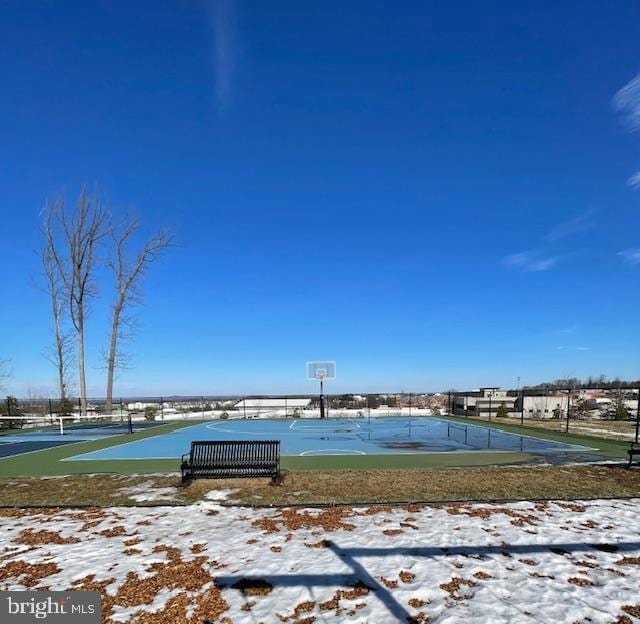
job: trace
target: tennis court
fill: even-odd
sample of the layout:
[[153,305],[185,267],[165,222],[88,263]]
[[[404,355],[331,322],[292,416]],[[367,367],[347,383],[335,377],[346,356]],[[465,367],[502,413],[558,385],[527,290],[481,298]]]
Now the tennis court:
[[191,442],[195,440],[243,440],[276,439],[281,441],[281,452],[285,456],[384,455],[438,453],[501,452],[543,454],[587,451],[588,447],[569,444],[527,435],[514,434],[488,427],[468,424],[459,424],[443,419],[432,417],[405,418],[391,417],[366,419],[278,419],[210,421],[139,440],[128,442],[68,458],[78,460],[174,459],[189,451]]
[[[80,442],[104,439],[113,436],[129,433],[129,424],[127,420],[119,417],[105,416],[99,416],[81,419],[72,417],[31,418],[27,417],[13,419],[13,422],[22,422],[22,428],[4,431],[0,437],[0,457],[8,457],[48,449]],[[148,421],[131,423],[131,432],[142,431],[151,427],[157,426],[162,423]]]

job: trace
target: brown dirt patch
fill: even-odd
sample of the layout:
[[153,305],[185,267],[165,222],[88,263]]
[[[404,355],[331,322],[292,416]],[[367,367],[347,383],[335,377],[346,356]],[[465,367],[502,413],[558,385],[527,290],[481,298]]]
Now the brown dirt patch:
[[352,530],[356,527],[344,520],[353,515],[353,510],[349,508],[328,508],[312,514],[308,511],[295,509],[285,509],[278,511],[274,518],[259,518],[253,522],[252,526],[259,528],[268,533],[279,532],[281,528],[291,532],[300,529],[320,528],[324,531],[329,532],[337,530]]
[[79,538],[73,537],[62,537],[58,532],[45,530],[35,531],[31,529],[24,529],[18,536],[15,541],[19,543],[30,545],[53,544],[72,544],[80,542]]
[[461,600],[470,597],[469,595],[460,593],[464,586],[471,588],[477,584],[476,582],[458,577],[453,577],[449,582],[441,584],[439,587],[449,593],[450,597],[455,600]]
[[331,544],[332,543],[328,540],[324,539],[314,543],[309,543],[305,542],[304,545],[309,548],[328,548]]
[[241,579],[231,586],[234,589],[240,590],[245,596],[262,596],[267,595],[273,591],[273,586],[268,581],[261,579]]
[[409,599],[408,604],[410,606],[413,608],[417,609],[427,605],[430,604],[430,601],[416,598],[411,598],[413,599]]
[[112,537],[118,537],[124,535],[126,535],[126,531],[124,527],[120,526],[109,528],[99,532],[97,534],[102,536],[111,538]]
[[30,588],[36,586],[42,579],[60,572],[61,570],[56,563],[51,562],[47,563],[29,563],[23,560],[18,560],[7,563],[0,568],[0,581],[4,581],[10,579],[14,579],[26,587]]
[[629,615],[633,616],[632,617],[640,619],[640,604],[636,605],[626,605],[622,607],[622,610]]

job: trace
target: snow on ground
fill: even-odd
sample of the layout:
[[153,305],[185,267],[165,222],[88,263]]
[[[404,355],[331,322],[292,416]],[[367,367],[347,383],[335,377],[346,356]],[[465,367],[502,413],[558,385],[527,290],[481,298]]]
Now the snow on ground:
[[210,501],[187,507],[124,508],[57,510],[0,510],[0,589],[99,590],[103,595],[104,622],[137,622],[141,624],[179,624],[184,622],[259,623],[365,622],[379,624],[398,622],[578,622],[627,624],[640,621],[640,525],[637,518],[640,499],[584,502],[526,502],[507,504],[458,504],[357,507],[264,509],[225,507]]
[[206,499],[214,501],[221,501],[228,500],[229,496],[239,491],[240,490],[231,488],[227,489],[210,490],[204,495]]
[[124,495],[136,502],[146,502],[169,501],[173,500],[178,491],[176,487],[155,487],[154,481],[147,481],[137,485],[128,487],[121,488],[115,493]]

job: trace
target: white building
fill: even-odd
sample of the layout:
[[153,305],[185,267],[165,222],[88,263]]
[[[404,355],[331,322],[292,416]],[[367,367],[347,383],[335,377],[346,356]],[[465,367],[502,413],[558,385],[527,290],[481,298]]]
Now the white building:
[[524,395],[524,403],[521,395],[509,395],[507,391],[496,388],[481,388],[480,390],[469,394],[454,396],[452,400],[453,406],[453,414],[474,417],[480,416],[494,418],[497,414],[498,409],[502,404],[506,409],[509,417],[540,418],[556,418],[554,411],[560,409],[563,416],[566,415],[568,400],[567,394],[557,393],[553,394],[529,395]]
[[253,398],[243,399],[237,402],[234,406],[234,410],[238,410],[241,415],[252,417],[286,416],[291,416],[294,412],[298,413],[310,407],[311,402],[311,398],[292,398],[282,397],[280,398]]
[[[559,409],[562,417],[566,417],[566,412],[568,404],[568,398],[567,394],[545,394],[538,396],[524,396],[524,418],[555,418],[558,413]],[[517,399],[517,407],[519,412],[521,397]]]
[[476,416],[495,418],[498,408],[504,404],[510,417],[517,415],[519,411],[516,407],[516,397],[508,396],[506,391],[500,389],[495,387],[489,388],[481,388],[474,393],[454,396],[452,400],[453,406],[453,415]]

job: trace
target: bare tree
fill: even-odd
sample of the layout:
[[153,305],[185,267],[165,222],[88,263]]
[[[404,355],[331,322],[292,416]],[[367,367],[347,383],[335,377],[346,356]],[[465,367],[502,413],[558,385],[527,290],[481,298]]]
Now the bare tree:
[[101,239],[107,234],[108,213],[97,197],[90,197],[84,187],[78,199],[75,210],[70,217],[67,213],[62,195],[51,204],[52,217],[60,236],[60,240],[53,239],[54,243],[51,247],[52,257],[64,287],[71,321],[76,334],[76,349],[81,413],[86,415],[87,401],[85,366],[85,324],[89,311],[88,307],[91,299],[97,295],[94,277],[97,259],[97,248]]
[[9,364],[8,360],[0,359],[0,392],[4,392],[6,389],[5,383],[11,374],[9,368]]
[[113,387],[115,371],[126,366],[128,356],[122,349],[122,342],[131,336],[125,328],[130,331],[135,319],[130,313],[131,308],[141,303],[140,281],[150,265],[154,262],[163,251],[174,244],[172,235],[167,231],[163,230],[148,239],[132,260],[127,258],[127,246],[140,228],[137,218],[131,218],[124,221],[121,227],[112,229],[111,234],[113,245],[112,256],[108,263],[115,276],[116,284],[116,297],[112,309],[112,321],[109,348],[106,356],[107,378],[106,401],[105,409],[108,414],[112,408]]
[[45,352],[45,357],[56,367],[57,375],[58,393],[61,401],[67,400],[69,384],[69,373],[72,361],[72,337],[64,328],[64,320],[67,312],[65,286],[56,261],[54,225],[53,221],[54,213],[50,204],[45,211],[44,231],[45,239],[41,256],[43,275],[45,279],[46,291],[49,297],[52,315],[54,343],[52,347]]

